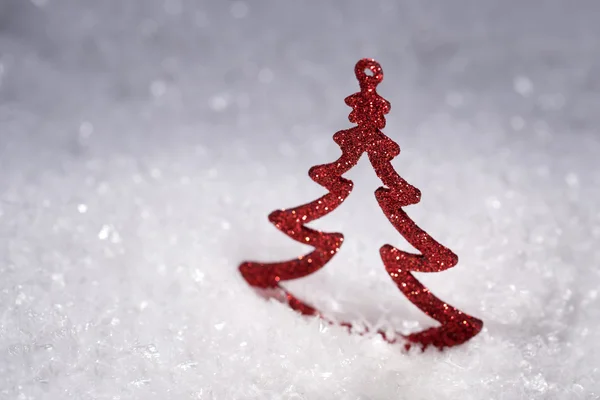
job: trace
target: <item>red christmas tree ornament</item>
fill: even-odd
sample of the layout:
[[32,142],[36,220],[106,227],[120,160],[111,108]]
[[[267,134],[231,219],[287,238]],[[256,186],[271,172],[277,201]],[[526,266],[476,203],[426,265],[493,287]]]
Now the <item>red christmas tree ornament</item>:
[[[371,59],[362,59],[355,65],[355,73],[361,90],[345,99],[346,104],[353,108],[348,119],[358,126],[335,133],[333,139],[341,148],[342,156],[332,163],[315,166],[309,170],[309,176],[317,183],[327,189],[329,193],[307,204],[293,208],[274,211],[269,216],[269,220],[281,231],[296,241],[313,246],[314,251],[288,261],[271,263],[245,262],[240,265],[239,269],[243,277],[251,286],[264,289],[273,288],[282,291],[290,307],[305,315],[324,317],[318,310],[295,297],[280,284],[284,281],[302,278],[320,269],[336,255],[345,239],[341,233],[328,233],[307,228],[307,224],[332,212],[347,198],[353,187],[353,182],[341,176],[355,166],[363,153],[367,153],[370,163],[384,185],[375,191],[375,196],[386,217],[396,229],[420,254],[412,254],[398,249],[388,244],[381,246],[380,253],[386,271],[402,293],[423,312],[440,323],[440,326],[407,335],[397,334],[411,343],[418,343],[424,348],[431,345],[441,348],[462,344],[479,333],[483,325],[482,321],[464,313],[436,297],[414,277],[413,272],[440,272],[455,266],[459,258],[449,249],[440,244],[411,220],[402,208],[420,202],[421,192],[397,174],[390,161],[400,154],[400,146],[381,132],[386,123],[385,116],[390,110],[390,103],[376,93],[376,87],[383,79],[383,71],[378,63]],[[388,338],[384,332],[379,332],[388,342],[395,342],[396,338]],[[348,323],[341,324],[350,327]]]

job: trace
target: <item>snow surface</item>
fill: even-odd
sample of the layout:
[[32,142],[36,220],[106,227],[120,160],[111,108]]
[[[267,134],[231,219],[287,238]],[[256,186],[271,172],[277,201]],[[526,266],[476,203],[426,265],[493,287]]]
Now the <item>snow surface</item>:
[[[3,0],[0,9],[0,399],[46,399],[589,399],[600,398],[600,72],[600,3],[557,1],[309,1]],[[393,104],[386,131],[404,150],[393,163],[402,176],[423,191],[423,202],[406,210],[426,231],[460,255],[459,266],[443,273],[418,276],[440,297],[485,321],[485,330],[469,344],[450,350],[405,353],[375,337],[359,337],[297,315],[283,305],[263,300],[247,287],[235,269],[241,261],[289,259],[309,250],[277,231],[266,219],[269,211],[310,201],[325,192],[307,177],[309,166],[334,160],[340,154],[331,136],[349,125],[343,98],[358,90],[352,66],[362,56],[379,59],[386,75],[379,92]],[[411,331],[434,324],[399,294],[384,271],[377,250],[384,242],[403,247],[403,240],[385,219],[372,194],[380,183],[364,159],[346,176],[355,181],[355,190],[344,205],[312,226],[347,235],[341,251],[325,269],[288,287],[329,312],[375,325]]]

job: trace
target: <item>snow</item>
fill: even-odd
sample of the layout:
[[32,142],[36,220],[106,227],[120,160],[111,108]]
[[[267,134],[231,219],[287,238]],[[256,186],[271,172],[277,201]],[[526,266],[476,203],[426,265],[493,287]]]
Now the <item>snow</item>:
[[[598,4],[588,1],[575,7],[567,1],[521,3],[442,1],[253,2],[10,0],[0,3],[0,399],[491,399],[591,399],[600,397],[600,165],[600,73]],[[422,203],[406,208],[412,219],[461,257],[456,269],[418,277],[439,297],[485,321],[484,331],[468,344],[445,351],[405,352],[374,337],[351,336],[341,329],[299,316],[280,303],[265,301],[244,284],[236,269],[241,260],[280,260],[294,257],[308,250],[276,230],[266,218],[270,211],[311,201],[324,191],[306,176],[311,165],[333,161],[340,153],[331,136],[349,125],[344,97],[358,90],[352,67],[361,57],[375,57],[386,74],[379,91],[393,105],[385,132],[403,148],[394,165],[401,175],[423,192]],[[381,184],[365,159],[347,175],[356,185],[346,204],[311,226],[346,234],[341,251],[325,269],[288,287],[334,315],[409,331],[434,324],[401,296],[385,273],[377,252],[382,244],[404,245],[377,205],[372,192]]]

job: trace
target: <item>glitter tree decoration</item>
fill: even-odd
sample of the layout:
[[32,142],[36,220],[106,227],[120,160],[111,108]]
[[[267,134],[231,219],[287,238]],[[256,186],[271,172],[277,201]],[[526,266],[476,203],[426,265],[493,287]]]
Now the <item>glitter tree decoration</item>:
[[[380,254],[386,271],[402,293],[423,312],[439,322],[440,326],[431,328],[404,336],[408,342],[417,343],[425,347],[432,345],[439,348],[449,347],[463,343],[477,334],[483,327],[482,321],[466,314],[439,299],[414,277],[413,272],[441,272],[456,265],[459,259],[452,251],[439,243],[413,222],[402,208],[420,202],[421,192],[396,173],[391,164],[391,160],[400,154],[400,147],[380,131],[386,125],[385,116],[390,110],[390,103],[376,93],[376,86],[383,80],[383,72],[379,64],[371,59],[362,59],[355,65],[355,73],[361,90],[345,99],[346,104],[353,108],[348,119],[358,126],[338,132],[332,137],[342,150],[341,158],[331,163],[315,166],[309,170],[309,176],[317,183],[327,189],[329,193],[307,204],[293,208],[274,211],[268,219],[281,231],[296,241],[313,246],[314,251],[291,260],[273,263],[245,262],[240,265],[239,270],[246,281],[253,287],[266,289],[270,288],[279,289],[284,295],[291,308],[305,315],[323,316],[318,310],[295,297],[282,286],[281,282],[304,277],[320,269],[336,255],[344,240],[343,234],[322,232],[306,227],[307,224],[332,212],[347,198],[354,184],[341,176],[355,166],[362,155],[366,152],[372,166],[384,185],[375,191],[376,199],[387,218],[396,229],[420,254],[407,253],[388,244],[380,247]],[[394,342],[396,338],[388,338],[385,333],[380,332],[387,341]]]

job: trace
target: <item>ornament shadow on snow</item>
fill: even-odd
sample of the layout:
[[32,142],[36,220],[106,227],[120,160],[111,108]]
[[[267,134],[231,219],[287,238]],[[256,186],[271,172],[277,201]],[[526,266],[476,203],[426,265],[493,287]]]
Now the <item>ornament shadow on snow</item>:
[[[376,93],[376,87],[383,79],[383,71],[378,63],[371,59],[361,59],[354,67],[361,91],[345,98],[345,103],[353,108],[348,119],[357,126],[335,133],[333,139],[339,146],[342,152],[341,157],[332,163],[314,166],[309,171],[309,176],[317,183],[327,189],[329,193],[309,203],[293,208],[274,211],[269,216],[269,220],[281,231],[296,241],[313,246],[314,251],[288,261],[271,263],[243,262],[238,269],[249,285],[258,289],[277,289],[291,308],[305,315],[318,316],[333,324],[318,310],[297,298],[282,286],[280,282],[304,277],[319,270],[339,251],[344,239],[341,233],[330,233],[313,230],[305,225],[334,211],[351,193],[353,182],[341,176],[355,166],[363,153],[367,153],[370,163],[384,185],[375,191],[376,199],[387,218],[396,229],[420,254],[411,254],[387,244],[380,247],[380,254],[386,271],[402,293],[418,308],[442,325],[406,335],[398,334],[391,338],[383,331],[377,332],[390,343],[396,342],[398,337],[405,339],[407,348],[413,343],[441,348],[462,344],[479,333],[483,325],[482,321],[464,313],[436,297],[413,276],[412,272],[440,272],[455,266],[459,259],[453,252],[436,241],[410,219],[402,208],[420,202],[421,192],[398,175],[391,165],[391,160],[400,154],[400,147],[380,131],[386,124],[385,116],[390,110],[390,103]],[[342,326],[352,328],[351,324],[342,322]]]

